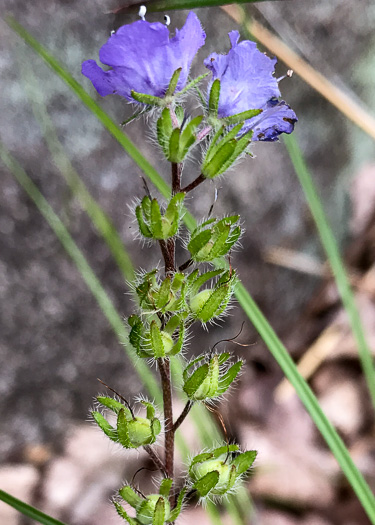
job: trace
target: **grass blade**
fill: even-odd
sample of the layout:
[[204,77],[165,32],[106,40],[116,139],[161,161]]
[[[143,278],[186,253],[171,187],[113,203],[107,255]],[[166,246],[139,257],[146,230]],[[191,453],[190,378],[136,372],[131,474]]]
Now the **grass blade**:
[[[183,9],[189,9],[220,6],[235,3],[243,4],[258,3],[266,0],[236,0],[234,3],[229,0],[148,0],[147,5],[147,11],[159,11]],[[122,2],[118,0],[119,7],[111,12],[118,13],[128,10],[136,10],[145,2],[141,0],[138,2]],[[267,0],[271,2],[276,0]]]
[[64,523],[58,520],[53,518],[42,512],[30,505],[18,499],[4,491],[0,489],[0,500],[4,502],[28,517],[43,525],[65,525]]
[[355,299],[350,285],[342,258],[333,233],[326,216],[312,178],[297,142],[295,136],[289,136],[284,138],[284,142],[303,190],[311,212],[316,224],[322,244],[324,248],[334,276],[344,307],[347,313],[355,341],[358,347],[359,357],[366,380],[373,406],[375,409],[375,371],[374,364],[370,349],[367,343],[359,313],[355,303]]
[[309,386],[300,374],[288,352],[246,289],[239,283],[236,289],[236,295],[239,302],[286,376],[295,389],[298,395],[335,457],[366,512],[372,524],[375,525],[375,498],[366,482],[354,463],[342,440],[323,412],[316,397]]

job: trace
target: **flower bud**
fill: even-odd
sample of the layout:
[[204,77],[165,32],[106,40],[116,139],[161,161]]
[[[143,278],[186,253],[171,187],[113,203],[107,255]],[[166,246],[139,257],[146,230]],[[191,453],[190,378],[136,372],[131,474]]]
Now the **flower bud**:
[[[152,357],[156,359],[165,357],[175,355],[181,351],[185,338],[185,328],[183,318],[177,315],[172,317],[164,328],[164,330],[161,330],[159,320],[152,320],[147,330],[145,325],[138,316],[134,315],[127,320],[132,328],[129,335],[129,341],[135,349],[139,357],[144,358],[148,358]],[[172,337],[178,328],[178,336],[176,340]]]
[[187,247],[191,254],[191,258],[197,262],[212,261],[217,258],[226,255],[232,247],[238,240],[241,234],[241,227],[238,225],[239,217],[237,214],[236,216],[226,217],[220,220],[215,219],[211,219],[198,226],[192,233]]
[[[195,279],[192,283],[188,292],[189,298],[189,305],[192,316],[200,320],[204,323],[208,322],[222,314],[225,310],[234,291],[236,280],[236,276],[234,271],[215,270],[202,275]],[[208,280],[221,274],[220,278],[213,287],[200,291],[199,288]]]
[[[193,483],[193,487],[199,493],[200,497],[225,495],[231,490],[242,474],[248,470],[254,461],[257,453],[256,451],[249,451],[237,454],[239,449],[238,445],[226,445],[205,453],[200,454],[193,458],[189,468],[189,474]],[[236,457],[233,453],[237,453]]]
[[103,396],[98,396],[97,399],[100,404],[109,409],[117,415],[117,424],[116,428],[109,423],[99,411],[93,411],[92,414],[94,420],[107,436],[113,441],[119,443],[125,448],[136,448],[154,443],[161,430],[161,424],[159,419],[155,417],[155,407],[150,403],[146,401],[140,402],[147,408],[147,418],[135,416],[133,412],[129,407],[114,399]]
[[183,499],[186,492],[185,487],[178,496],[175,508],[171,511],[169,500],[169,494],[172,486],[173,480],[169,478],[164,478],[160,485],[159,494],[152,494],[145,497],[142,497],[127,485],[123,487],[119,490],[120,497],[136,510],[136,519],[129,517],[124,509],[118,502],[114,502],[116,509],[120,516],[124,518],[130,525],[149,525],[171,523],[176,520],[181,511]]
[[163,216],[157,199],[150,199],[150,197],[146,196],[142,199],[141,204],[137,206],[135,212],[141,235],[147,238],[152,238],[156,240],[165,240],[176,235],[179,227],[182,215],[182,207],[185,194],[183,193],[178,193],[172,197]]
[[[201,356],[191,362],[185,369],[183,373],[184,384],[183,389],[190,400],[195,401],[204,401],[216,398],[225,393],[231,384],[236,378],[244,362],[238,361],[230,367],[224,367],[231,355],[227,353],[221,354],[216,354],[211,357]],[[191,368],[202,360],[204,363],[196,367],[194,371],[189,375]]]

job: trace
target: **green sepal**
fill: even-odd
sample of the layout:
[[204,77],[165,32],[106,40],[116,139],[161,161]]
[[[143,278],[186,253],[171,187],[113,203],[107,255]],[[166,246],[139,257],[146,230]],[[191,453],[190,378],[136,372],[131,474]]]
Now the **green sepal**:
[[163,228],[161,210],[160,212],[160,207],[156,199],[152,199],[151,203],[151,207],[150,222],[151,220],[150,228],[152,232],[152,236],[156,239],[160,240],[161,239],[165,239]]
[[119,494],[122,498],[125,501],[131,506],[134,508],[138,507],[143,501],[143,497],[142,499],[129,485],[126,485],[119,489]]
[[191,238],[190,242],[189,242],[187,247],[193,259],[196,260],[196,257],[199,253],[207,244],[210,241],[212,234],[211,230],[208,229],[201,232],[195,236]]
[[220,80],[216,78],[212,84],[209,97],[209,115],[210,117],[214,117],[216,118],[218,114],[218,110],[220,94],[221,87]]
[[219,472],[214,470],[214,471],[209,472],[193,484],[193,488],[197,490],[197,491],[201,497],[205,497],[217,484],[219,480]]
[[235,444],[230,444],[232,445],[225,445],[221,447],[219,447],[215,449],[210,452],[205,452],[195,456],[192,461],[190,465],[191,467],[197,463],[201,463],[210,459],[216,459],[220,457],[221,455],[226,454],[231,452],[235,452],[239,450],[239,446]]
[[225,124],[230,125],[239,124],[237,123],[242,123],[246,120],[250,119],[258,115],[264,111],[261,109],[251,109],[246,111],[226,117],[225,117],[220,120],[226,123]]
[[161,423],[159,419],[155,418],[151,420],[151,428],[152,438],[152,442],[154,442],[161,431]]
[[167,498],[169,497],[169,494],[173,483],[173,479],[169,478],[164,478],[161,482],[159,490],[159,494]]
[[177,341],[174,345],[169,353],[169,355],[173,356],[176,355],[181,352],[184,342],[186,329],[183,323],[180,324],[179,336]]
[[186,487],[184,487],[179,494],[177,500],[175,508],[171,511],[170,516],[168,522],[172,522],[171,523],[175,521],[179,515],[181,511],[184,498],[185,495],[187,491]]
[[146,415],[147,419],[151,420],[154,418],[155,414],[155,408],[153,404],[142,399],[141,404],[146,407]]
[[203,322],[207,322],[218,315],[219,315],[218,311],[222,312],[221,308],[220,308],[227,298],[228,294],[232,294],[229,286],[223,285],[213,290],[211,294],[200,310],[195,315]]
[[212,451],[212,459],[217,459],[222,455],[229,453],[238,451],[240,447],[236,444],[231,444],[230,446],[226,445],[217,448]]
[[152,238],[152,233],[150,229],[146,223],[144,219],[144,213],[141,206],[137,206],[135,210],[135,213],[140,231],[143,236],[147,238]]
[[190,81],[181,91],[177,93],[177,95],[181,95],[185,93],[189,90],[195,88],[203,79],[207,77],[210,73],[205,73]]
[[237,476],[238,476],[244,473],[251,467],[255,460],[257,455],[257,451],[253,450],[251,451],[247,451],[239,455],[232,461],[232,465],[236,466],[236,470]]
[[184,391],[189,398],[193,398],[195,393],[207,376],[209,371],[209,367],[207,363],[205,363],[194,371],[194,372],[185,382],[183,386]]
[[152,106],[163,106],[164,104],[163,100],[159,97],[151,95],[135,92],[137,91],[131,90],[131,95],[134,100],[140,103]]
[[118,442],[118,437],[116,429],[109,423],[108,422],[101,413],[96,411],[92,411],[91,414],[97,424],[107,437],[109,437],[112,441],[117,442]]
[[174,109],[177,120],[178,120],[179,126],[181,126],[182,122],[183,122],[185,113],[184,112],[184,108],[181,106],[176,106]]
[[137,119],[139,117],[150,111],[152,109],[151,107],[147,107],[147,108],[142,107],[141,109],[135,112],[132,116],[125,120],[126,121],[121,122],[120,126],[123,127]]
[[227,352],[223,352],[225,353],[218,354],[218,359],[219,365],[221,365],[223,364],[230,358],[231,354]]
[[129,341],[134,348],[138,354],[141,349],[144,332],[143,324],[139,317],[135,315],[129,316],[128,322],[131,327],[131,330],[129,334]]
[[169,153],[167,157],[167,160],[174,163],[178,163],[181,162],[180,157],[180,136],[181,132],[180,128],[174,128],[171,134],[169,144]]
[[110,397],[104,396],[97,396],[96,398],[99,403],[107,408],[111,410],[115,413],[118,414],[121,409],[124,409],[124,405],[120,402]]
[[202,123],[203,115],[199,115],[191,120],[185,127],[182,132],[180,138],[179,150],[180,158],[180,162],[182,162],[187,154],[192,145],[196,142],[196,131],[197,127]]
[[121,410],[118,415],[117,422],[117,430],[118,440],[123,447],[126,448],[135,448],[131,442],[129,438],[129,427],[128,429],[129,422],[125,414],[125,410]]
[[181,323],[181,317],[178,315],[173,315],[169,320],[164,329],[164,331],[172,335]]
[[233,158],[236,147],[236,142],[234,138],[232,140],[220,146],[215,152],[212,159],[206,163],[202,167],[202,173],[205,178],[214,178],[224,171],[222,171],[222,167],[224,164],[228,164],[228,160]]
[[220,374],[218,359],[217,355],[214,355],[210,360],[208,366],[208,373],[206,379],[200,384],[198,388],[195,392],[193,396],[195,400],[203,400],[213,398],[217,396],[218,387],[219,383],[219,372]]
[[245,150],[249,145],[251,141],[253,133],[253,130],[251,130],[245,134],[240,138],[236,142],[236,148],[232,156],[228,158],[219,171],[217,175],[224,173]]
[[[199,290],[199,288],[209,280],[217,276],[223,272],[222,268],[217,270],[213,270],[205,273],[193,280],[189,292],[190,290],[191,295],[195,295]],[[197,275],[199,271],[197,269]]]
[[178,230],[182,212],[182,207],[185,196],[185,193],[181,192],[174,195],[170,201],[166,209],[164,216],[165,219],[168,223],[167,237],[172,237],[176,234]]
[[241,361],[237,361],[236,363],[232,365],[222,377],[219,381],[218,395],[221,395],[225,393],[236,378],[243,364],[243,362]]
[[164,525],[165,521],[165,501],[163,497],[161,496],[156,503],[153,517],[152,521],[152,525]]
[[181,67],[174,71],[167,90],[165,94],[165,97],[170,97],[174,95],[177,85],[182,69]]
[[157,138],[159,143],[163,150],[165,157],[168,158],[169,156],[169,143],[173,128],[172,117],[171,119],[170,109],[166,107],[163,110],[157,122]]
[[114,501],[113,502],[113,503],[119,516],[126,520],[129,525],[139,525],[139,523],[136,519],[129,516],[128,515],[125,510],[118,502]]
[[179,272],[178,272],[174,274],[172,286],[172,291],[176,292],[177,291],[180,289],[185,278],[185,276],[183,273]]
[[159,289],[156,300],[156,308],[160,309],[165,308],[169,301],[170,301],[171,289],[171,277],[167,276],[163,281]]
[[159,327],[158,327],[156,322],[152,320],[150,327],[150,333],[151,349],[153,357],[156,359],[165,357],[165,351],[162,338]]

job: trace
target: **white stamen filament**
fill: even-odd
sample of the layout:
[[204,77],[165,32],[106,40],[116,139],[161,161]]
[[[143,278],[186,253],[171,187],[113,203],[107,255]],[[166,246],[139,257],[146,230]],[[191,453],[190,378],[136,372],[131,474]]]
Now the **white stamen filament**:
[[139,13],[138,14],[140,18],[144,21],[145,21],[145,17],[147,10],[146,6],[142,5],[141,5],[139,9]]
[[293,74],[293,70],[289,69],[286,74],[278,78],[277,81],[278,83],[282,80],[288,77],[289,78],[291,78]]

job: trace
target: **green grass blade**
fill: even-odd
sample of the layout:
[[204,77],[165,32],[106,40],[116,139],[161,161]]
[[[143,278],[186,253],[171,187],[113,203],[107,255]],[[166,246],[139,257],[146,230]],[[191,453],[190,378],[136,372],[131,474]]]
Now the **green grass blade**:
[[296,136],[286,136],[284,141],[300,183],[302,187],[311,212],[315,221],[322,244],[324,248],[334,276],[341,298],[349,319],[354,338],[358,347],[359,356],[361,364],[366,380],[373,406],[375,409],[375,371],[373,358],[365,336],[363,327],[347,275],[336,240],[324,211],[315,186],[295,137]]
[[323,412],[317,399],[308,385],[301,375],[286,349],[246,289],[239,283],[236,289],[236,296],[242,307],[264,341],[286,376],[295,389],[298,395],[335,457],[366,512],[372,524],[375,525],[375,498],[366,482],[354,463],[345,445]]
[[0,489],[0,500],[4,502],[23,514],[28,517],[43,525],[65,525],[64,523],[58,520],[53,518],[33,507],[18,499],[4,491]]
[[[100,307],[122,344],[126,343],[128,338],[128,333],[121,317],[114,306],[113,303],[88,263],[85,257],[72,238],[65,226],[50,206],[37,187],[19,164],[6,149],[4,145],[0,141],[0,158],[24,189],[35,204],[54,232],[77,267],[89,289],[96,299]],[[147,365],[136,356],[134,352],[128,351],[127,354],[138,372],[149,392],[159,403],[162,399],[157,381]]]
[[[147,3],[147,11],[160,11],[182,9],[189,9],[220,6],[236,3],[243,4],[258,3],[266,0],[236,0],[235,2],[228,0],[149,0]],[[131,3],[131,6],[121,9],[121,7],[116,11],[118,12],[127,9],[136,9],[142,5],[142,1]],[[271,2],[276,0],[267,0]],[[121,2],[118,3],[121,6]]]

